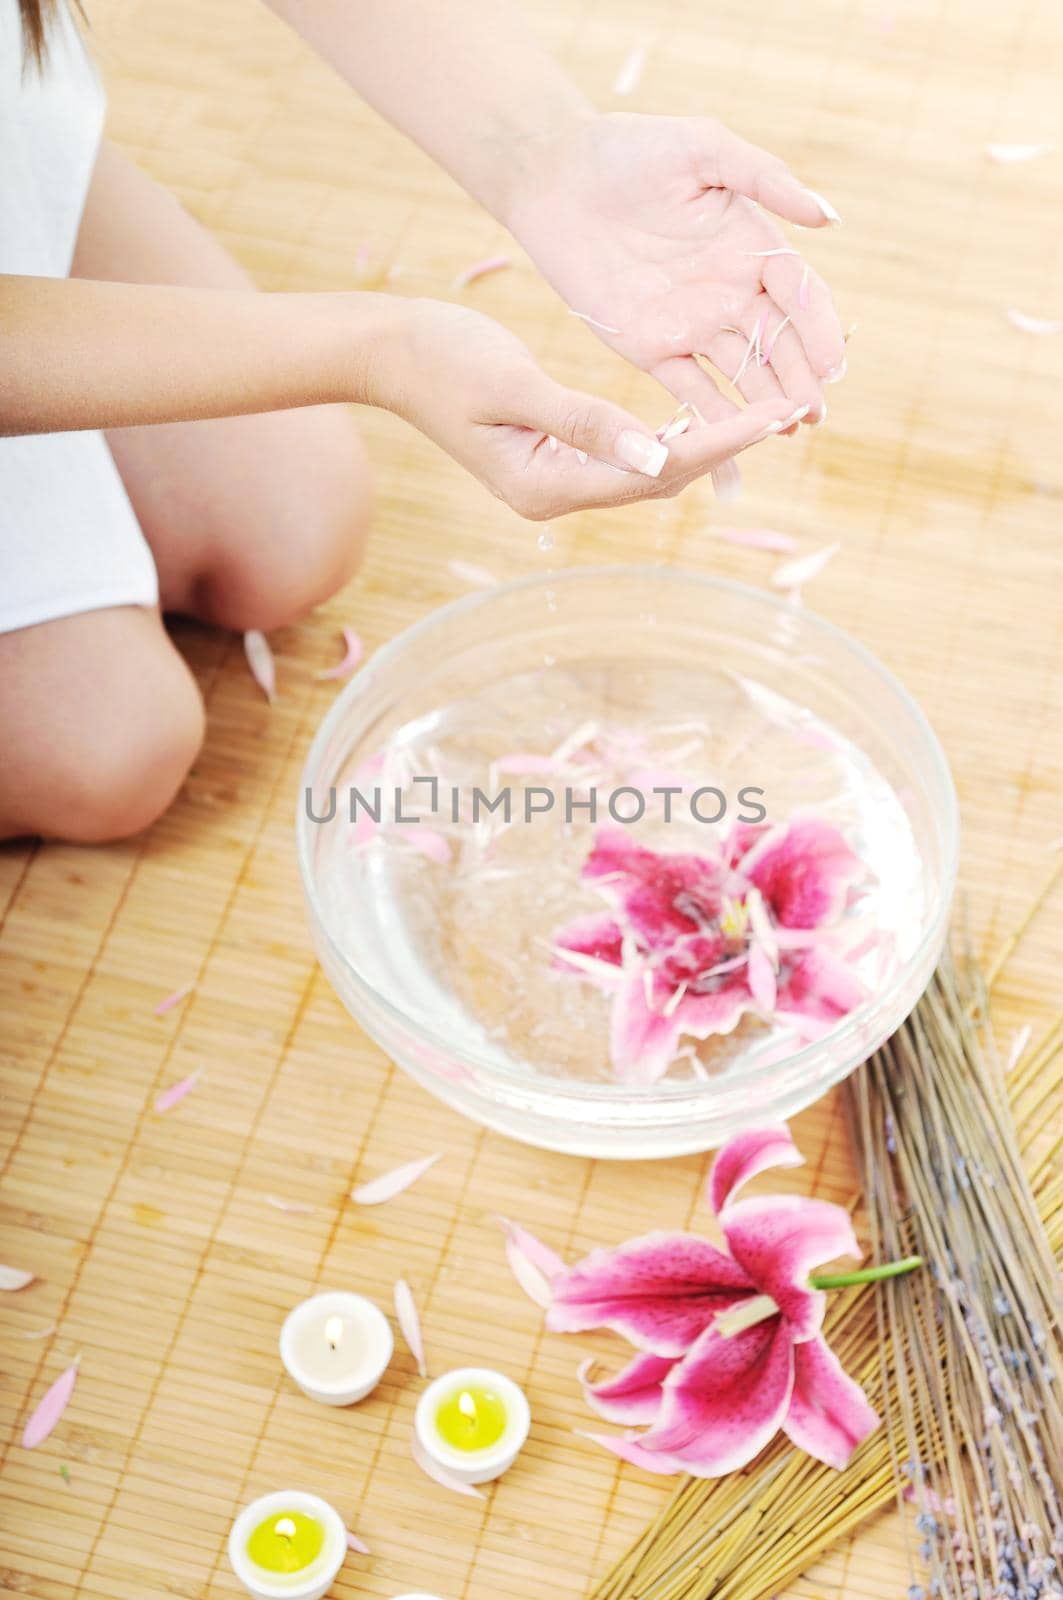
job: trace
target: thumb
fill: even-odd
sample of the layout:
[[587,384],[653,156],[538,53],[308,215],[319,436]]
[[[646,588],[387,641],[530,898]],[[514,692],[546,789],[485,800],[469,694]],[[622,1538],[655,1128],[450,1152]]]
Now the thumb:
[[526,390],[520,423],[549,435],[598,460],[626,471],[633,471],[655,478],[659,476],[669,455],[668,448],[635,417],[620,407],[583,392],[566,388],[543,375],[541,383]]
[[726,188],[743,195],[775,214],[805,227],[820,227],[826,224],[838,224],[843,220],[828,200],[800,182],[781,159],[736,135],[720,123],[712,121],[705,124],[706,130],[699,167],[701,180],[706,187]]

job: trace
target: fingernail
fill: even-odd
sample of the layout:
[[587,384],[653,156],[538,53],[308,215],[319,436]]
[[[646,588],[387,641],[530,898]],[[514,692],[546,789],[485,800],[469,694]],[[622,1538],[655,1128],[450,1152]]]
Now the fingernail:
[[824,381],[830,383],[834,383],[844,378],[847,372],[847,358],[843,356],[841,362],[827,373]]
[[727,459],[711,469],[711,475],[716,497],[723,505],[737,501],[742,496],[742,480],[737,464],[731,459]]
[[816,427],[821,426],[825,421],[828,414],[828,409],[825,401],[821,403],[818,414],[813,420],[810,425]]
[[632,430],[624,430],[617,438],[615,450],[617,459],[625,465],[653,478],[659,477],[669,454],[667,446],[660,441]]
[[806,187],[806,193],[819,209],[826,220],[831,223],[837,225],[842,223],[841,216],[832,204],[816,191]]
[[577,448],[575,452],[581,465],[587,464],[589,458],[587,452]]
[[792,413],[787,419],[774,421],[766,425],[761,437],[765,437],[770,434],[776,434],[784,432],[808,414],[810,406],[806,404]]

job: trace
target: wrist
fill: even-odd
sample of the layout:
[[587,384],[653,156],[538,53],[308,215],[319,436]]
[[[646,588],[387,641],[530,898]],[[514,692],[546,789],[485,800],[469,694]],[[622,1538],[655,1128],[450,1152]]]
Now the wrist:
[[599,114],[594,106],[577,91],[567,86],[545,114],[541,108],[523,124],[516,123],[500,136],[496,168],[497,191],[488,204],[491,211],[516,238],[520,238],[521,220],[537,194],[547,186],[551,174],[564,160],[573,140],[596,121]]
[[303,298],[306,315],[302,336],[307,340],[306,353],[317,371],[324,403],[352,403],[394,409],[397,374],[403,368],[402,352],[407,340],[410,300],[384,293],[352,291],[308,295]]

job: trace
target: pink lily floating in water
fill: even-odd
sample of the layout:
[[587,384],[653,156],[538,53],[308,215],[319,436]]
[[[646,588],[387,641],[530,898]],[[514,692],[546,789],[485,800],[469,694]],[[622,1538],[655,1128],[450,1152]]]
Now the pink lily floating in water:
[[797,1166],[803,1161],[785,1126],[740,1135],[719,1152],[710,1178],[709,1197],[723,1231],[727,1251],[689,1233],[652,1233],[610,1250],[596,1250],[572,1267],[552,1274],[548,1327],[562,1333],[609,1327],[640,1351],[616,1377],[594,1385],[580,1372],[588,1400],[606,1419],[648,1431],[590,1436],[623,1459],[653,1472],[716,1477],[747,1465],[781,1429],[799,1448],[840,1469],[880,1421],[860,1387],[846,1374],[820,1334],[828,1289],[892,1276],[921,1264],[917,1258],[834,1276],[814,1274],[814,1269],[841,1256],[861,1257],[848,1212],[829,1202],[790,1195],[734,1199],[744,1184],[768,1168]]
[[577,918],[555,934],[557,969],[578,975],[612,994],[610,1049],[615,1071],[627,1083],[651,1084],[661,1077],[675,1058],[683,1035],[699,1039],[730,1033],[749,1012],[792,1025],[803,1039],[821,1036],[863,1000],[865,991],[853,968],[833,949],[830,935],[867,870],[836,828],[814,817],[800,817],[783,826],[738,824],[719,856],[656,852],[636,843],[619,827],[601,827],[581,875],[608,901],[610,911]]

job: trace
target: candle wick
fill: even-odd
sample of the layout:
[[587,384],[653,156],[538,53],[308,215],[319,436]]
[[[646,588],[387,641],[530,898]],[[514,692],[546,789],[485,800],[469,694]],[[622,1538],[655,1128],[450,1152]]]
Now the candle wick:
[[297,1530],[293,1521],[289,1518],[281,1518],[275,1525],[275,1533],[279,1536],[290,1541],[295,1535]]
[[326,1321],[324,1330],[326,1341],[334,1352],[343,1338],[344,1326],[342,1318],[338,1316],[331,1316]]
[[467,1391],[462,1391],[459,1397],[458,1403],[458,1407],[463,1416],[467,1418],[471,1421],[475,1421],[477,1414],[475,1401],[472,1395]]

